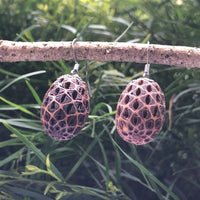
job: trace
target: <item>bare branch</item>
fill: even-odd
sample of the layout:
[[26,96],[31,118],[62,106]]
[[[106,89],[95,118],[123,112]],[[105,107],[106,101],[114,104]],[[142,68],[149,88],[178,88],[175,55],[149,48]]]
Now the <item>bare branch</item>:
[[[6,62],[29,61],[45,61],[68,60],[73,60],[72,42],[16,42],[10,41],[0,40],[0,62]],[[114,42],[78,42],[75,44],[76,56],[78,60],[110,61],[131,62],[142,63],[146,63],[147,59],[147,44],[126,43]],[[149,63],[158,64],[181,66],[186,67],[200,67],[200,48],[196,48],[180,46],[159,45],[153,44],[149,44]]]

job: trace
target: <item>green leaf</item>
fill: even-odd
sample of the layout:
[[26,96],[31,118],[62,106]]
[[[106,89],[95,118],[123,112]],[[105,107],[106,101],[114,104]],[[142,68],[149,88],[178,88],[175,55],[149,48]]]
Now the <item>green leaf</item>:
[[91,115],[95,115],[99,109],[105,106],[108,108],[109,113],[112,113],[112,108],[109,104],[102,102],[101,102],[97,104],[93,109],[91,113]]
[[39,24],[34,24],[32,25],[27,28],[23,30],[22,31],[19,35],[18,33],[16,34],[17,36],[14,40],[16,41],[20,39],[25,42],[29,42],[26,38],[25,36],[24,38],[25,32],[28,32],[29,30],[29,32],[34,30],[35,29],[39,28],[40,27],[42,26]]
[[124,30],[122,34],[116,38],[114,42],[118,42],[129,30],[132,26],[134,22],[131,22],[128,27]]
[[11,146],[13,146],[24,145],[17,140],[19,139],[14,138],[16,139],[11,139],[4,141],[0,142],[0,148]]
[[0,73],[10,76],[17,77],[21,76],[20,75],[13,73],[9,71],[5,70],[1,68],[0,69]]
[[24,33],[25,37],[29,40],[27,41],[34,42],[34,40],[30,31],[24,31]]
[[48,184],[47,185],[44,191],[44,195],[46,195],[51,188],[52,187],[56,184],[58,183],[54,181],[53,181]]
[[135,160],[133,159],[124,151],[122,149],[116,142],[112,137],[112,141],[122,153],[127,159],[137,167],[153,181],[158,185],[165,191],[171,195],[171,198],[172,196],[175,200],[179,200],[178,196],[177,196],[166,186],[161,182],[149,171],[142,165]]
[[9,191],[14,193],[20,195],[20,196],[25,198],[26,197],[31,197],[35,199],[42,200],[53,200],[53,199],[37,192],[31,191],[31,190],[18,187],[15,187],[6,185],[5,188]]
[[40,98],[35,90],[27,80],[25,80],[26,83],[34,97],[39,106],[41,106],[42,103]]
[[30,115],[36,117],[37,118],[39,117],[25,108],[12,102],[7,100],[4,98],[0,96],[0,100],[1,100],[10,105],[17,108],[23,112]]
[[1,167],[9,162],[18,158],[20,154],[24,151],[24,147],[14,153],[10,155],[4,159],[0,161],[0,167]]
[[109,175],[109,168],[108,159],[106,154],[105,149],[103,145],[99,139],[98,138],[97,136],[98,142],[98,143],[100,147],[102,154],[102,156],[103,158],[106,171],[105,170],[106,176],[106,181],[105,179],[106,183],[106,189],[108,192],[110,180]]
[[[7,129],[16,134],[19,139],[20,140],[29,148],[31,149],[42,162],[44,164],[46,164],[46,157],[32,142],[26,137],[22,134],[16,129],[9,125],[8,123],[4,122],[3,123],[4,125]],[[52,162],[51,164],[51,168],[53,172],[60,180],[64,181],[64,179],[60,172],[58,170],[53,164]]]
[[[40,109],[40,106],[37,104],[21,104],[20,106],[25,108],[29,108]],[[10,106],[11,105],[0,105],[0,110],[18,110],[18,108]]]
[[0,177],[5,177],[14,178],[18,178],[19,176],[19,174],[15,172],[12,171],[0,170]]
[[68,185],[74,192],[82,194],[86,194],[96,196],[102,198],[100,199],[110,200],[110,198],[106,197],[107,195],[107,193],[103,190],[98,189],[90,187],[83,186],[77,185]]
[[67,175],[66,180],[66,181],[71,177],[81,164],[88,155],[89,152],[91,151],[98,141],[98,137],[99,139],[103,134],[105,130],[103,128],[103,132],[102,130],[99,135],[94,138],[94,139],[90,144],[83,154],[75,164],[72,168]]
[[38,131],[43,131],[43,127],[42,129],[41,124],[39,120],[38,121],[34,120],[26,119],[0,119],[0,122],[6,122],[11,125],[23,128],[25,128]]
[[24,79],[28,77],[40,74],[47,72],[43,70],[40,71],[33,72],[26,74],[22,75],[16,78],[12,81],[10,82],[0,90],[1,93],[3,91],[16,82],[22,79]]
[[88,118],[91,119],[100,119],[113,115],[117,114],[116,113],[116,111],[114,111],[110,113],[106,113],[100,116],[94,115],[89,115]]

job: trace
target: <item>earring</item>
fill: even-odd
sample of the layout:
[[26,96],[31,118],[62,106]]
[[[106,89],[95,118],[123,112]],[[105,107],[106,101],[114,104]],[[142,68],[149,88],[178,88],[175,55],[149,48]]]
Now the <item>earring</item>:
[[148,55],[149,43],[148,41],[147,56],[147,63],[145,66],[143,77],[132,81],[127,85],[125,89],[122,93],[117,104],[116,117],[115,116],[117,130],[122,139],[130,143],[138,145],[142,145],[147,143],[153,141],[156,136],[158,135],[162,128],[164,121],[165,105],[165,101],[164,94],[161,89],[159,85],[155,81],[150,79],[146,77],[149,73],[150,64],[148,62]]
[[51,137],[57,140],[67,140],[71,139],[77,135],[84,126],[88,116],[90,108],[89,109],[90,100],[86,85],[78,75],[79,65],[77,61],[75,52],[74,45],[77,40],[75,38],[72,43],[74,58],[75,63],[74,68],[71,72],[71,75],[67,74],[60,77],[54,82],[48,90],[45,95],[42,103],[40,117],[41,115],[41,121],[44,129],[48,134]]

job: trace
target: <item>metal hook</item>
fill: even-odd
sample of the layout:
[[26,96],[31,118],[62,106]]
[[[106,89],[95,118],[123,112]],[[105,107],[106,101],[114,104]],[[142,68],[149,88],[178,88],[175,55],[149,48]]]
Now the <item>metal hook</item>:
[[74,46],[78,39],[76,37],[72,42],[73,55],[74,61],[75,63],[74,68],[71,72],[72,75],[73,73],[73,75],[78,73],[79,68],[80,64],[79,66],[76,55],[75,48]]
[[[80,65],[78,63],[76,55],[75,48],[74,46],[78,39],[76,37],[72,42],[73,56],[75,63],[74,68],[71,72],[72,75],[74,75],[78,74],[78,72]],[[88,64],[86,59],[85,63],[86,67],[86,76],[87,84],[89,92],[89,96],[92,97],[91,89],[90,87],[88,75]]]
[[143,77],[148,76],[149,76],[150,65],[149,62],[149,46],[150,42],[148,40],[147,45],[147,63],[145,65],[143,76]]

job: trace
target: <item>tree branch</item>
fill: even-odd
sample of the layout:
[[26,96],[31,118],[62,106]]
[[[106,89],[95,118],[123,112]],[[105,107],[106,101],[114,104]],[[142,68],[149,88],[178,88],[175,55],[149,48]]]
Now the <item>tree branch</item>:
[[[6,62],[29,61],[45,61],[68,60],[73,60],[72,42],[16,42],[10,41],[0,40],[0,62]],[[76,42],[75,46],[76,56],[78,60],[110,61],[131,62],[142,63],[146,63],[147,59],[147,44],[126,43],[114,42]],[[153,44],[149,44],[149,63],[158,64],[181,66],[186,67],[200,67],[200,48],[196,48],[180,46],[159,45]]]

